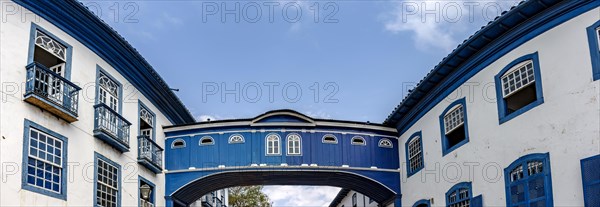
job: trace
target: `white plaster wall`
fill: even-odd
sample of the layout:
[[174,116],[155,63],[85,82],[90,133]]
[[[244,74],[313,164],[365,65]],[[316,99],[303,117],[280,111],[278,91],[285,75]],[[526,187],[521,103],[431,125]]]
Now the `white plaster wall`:
[[[400,152],[402,167],[402,205],[411,207],[417,200],[434,198],[432,206],[445,206],[445,192],[456,183],[472,180],[474,196],[483,194],[484,206],[506,206],[505,195],[504,168],[520,157],[532,153],[550,153],[551,173],[554,202],[554,206],[583,206],[580,160],[600,153],[600,106],[599,101],[600,81],[592,81],[592,70],[586,29],[600,18],[600,8],[595,8],[560,25],[538,36],[505,55],[468,80],[469,85],[480,84],[475,87],[474,93],[469,93],[468,87],[462,87],[434,107],[400,137],[401,147],[413,132],[422,131],[425,168],[416,174],[407,179],[405,174],[406,164],[405,150],[402,146]],[[510,62],[522,56],[539,51],[540,68],[543,87],[544,103],[504,123],[499,126],[494,81],[494,76]],[[450,103],[465,96],[468,119],[469,142],[443,157],[439,122],[439,116]],[[487,91],[484,91],[486,84],[491,84]],[[487,163],[489,167],[485,173],[483,169]],[[458,165],[462,176],[457,175]],[[474,170],[470,171],[469,165],[474,166]]]
[[[0,206],[92,206],[94,191],[93,176],[94,151],[99,153],[120,164],[122,176],[121,185],[121,205],[126,206],[138,206],[138,174],[156,184],[156,204],[164,207],[164,174],[155,174],[137,163],[138,107],[138,98],[156,114],[156,140],[158,144],[164,147],[164,134],[161,126],[172,124],[159,110],[110,65],[86,47],[55,26],[41,18],[36,20],[30,12],[12,2],[2,2],[3,5],[10,4],[20,9],[21,13],[3,19],[0,28],[0,80],[2,84],[2,92],[0,132],[3,137],[0,141],[1,161],[3,165],[0,199]],[[32,21],[67,43],[73,47],[71,74],[71,80],[84,89],[80,90],[78,116],[79,120],[70,124],[46,112],[35,106],[23,101],[23,96],[25,89],[26,70],[30,31]],[[59,199],[21,189],[21,175],[24,119],[28,119],[68,138],[68,160],[70,167],[68,173],[67,202]],[[121,153],[93,136],[96,65],[99,65],[123,85],[123,106],[122,115],[132,123],[130,137],[130,152]],[[20,16],[22,12],[29,13],[23,22]]]
[[341,206],[348,207],[352,207],[352,196],[355,192],[357,195],[357,206],[360,207],[377,207],[378,203],[374,201],[371,203],[369,203],[369,197],[366,196],[359,193],[355,191],[351,190],[337,206],[338,207],[343,207]]

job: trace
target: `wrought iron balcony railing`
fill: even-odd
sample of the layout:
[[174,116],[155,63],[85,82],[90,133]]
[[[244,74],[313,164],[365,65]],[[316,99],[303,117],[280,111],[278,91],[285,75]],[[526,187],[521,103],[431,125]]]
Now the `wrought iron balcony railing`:
[[52,113],[69,122],[77,121],[78,101],[78,93],[81,88],[60,75],[52,71],[40,63],[34,62],[26,66],[27,73],[26,82],[26,90],[24,95],[25,101],[40,107]]
[[145,135],[141,136],[138,136],[138,162],[145,166],[149,169],[153,171],[154,173],[158,173],[162,172],[162,163],[163,149],[157,143],[153,141],[151,137]]
[[122,152],[129,151],[129,137],[130,127],[131,123],[129,122],[123,117],[104,103],[101,103],[94,106],[95,110],[95,120],[94,135],[116,148]]

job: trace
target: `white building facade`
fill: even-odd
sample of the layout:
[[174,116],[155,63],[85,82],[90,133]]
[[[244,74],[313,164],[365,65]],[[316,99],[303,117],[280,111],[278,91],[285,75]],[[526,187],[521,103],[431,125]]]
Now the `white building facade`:
[[[402,206],[600,206],[600,199],[600,49],[600,2],[583,1],[525,1],[483,28],[463,43],[434,68],[409,94],[387,119],[386,124],[395,126],[400,134],[400,147]],[[352,200],[350,192],[342,201]]]
[[[403,173],[402,180],[402,204],[409,206],[418,205],[424,199],[434,206],[463,206],[471,202],[483,202],[483,206],[584,206],[584,200],[597,199],[600,195],[599,187],[587,187],[596,180],[599,172],[582,170],[582,160],[589,158],[595,159],[592,167],[599,170],[600,164],[597,157],[600,152],[600,91],[597,66],[593,64],[597,59],[600,12],[598,2],[584,1],[563,1],[524,16],[529,17],[517,26],[504,25],[509,29],[502,36],[488,43],[468,59],[461,61],[458,67],[436,86],[444,89],[426,89],[429,76],[409,96],[408,100],[421,90],[429,93],[418,100],[428,103],[411,106],[411,112],[403,114],[402,120],[389,117],[388,122],[395,123],[401,134],[400,139],[406,146],[400,153]],[[534,1],[527,1],[495,22],[503,22],[538,6]],[[586,206],[596,206],[600,204],[589,201]],[[437,67],[449,67],[452,63],[442,64]],[[436,99],[428,99],[432,94]]]
[[193,118],[164,82],[141,56],[113,30],[76,1],[54,2],[2,1],[2,8],[5,13],[2,20],[0,73],[2,85],[1,123],[2,139],[0,145],[3,181],[1,187],[0,206],[165,206],[162,155],[164,140],[163,125],[192,122]]

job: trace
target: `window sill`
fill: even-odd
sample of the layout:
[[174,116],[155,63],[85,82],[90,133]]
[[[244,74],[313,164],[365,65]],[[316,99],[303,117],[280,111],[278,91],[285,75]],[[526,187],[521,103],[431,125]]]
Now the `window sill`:
[[67,200],[66,194],[62,194],[54,192],[48,190],[33,186],[29,184],[25,183],[22,184],[22,189],[25,190],[36,193],[44,195],[58,199],[63,200]]
[[544,103],[544,98],[542,97],[535,101],[516,111],[510,114],[503,116],[499,118],[499,123],[500,125],[522,114],[530,110],[543,103]]
[[407,178],[409,178],[413,175],[417,173],[423,169],[425,167],[421,167],[421,168],[415,170],[411,172],[407,170]]
[[468,138],[469,137],[465,138],[466,139],[460,142],[454,146],[450,148],[443,150],[443,156],[445,156],[455,150],[459,148],[463,145],[469,142]]

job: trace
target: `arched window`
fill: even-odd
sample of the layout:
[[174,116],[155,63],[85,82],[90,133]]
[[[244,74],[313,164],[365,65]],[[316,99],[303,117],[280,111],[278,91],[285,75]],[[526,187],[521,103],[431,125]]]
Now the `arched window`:
[[99,88],[98,95],[98,101],[105,104],[110,107],[110,108],[116,112],[119,112],[119,102],[120,98],[119,93],[120,86],[114,81],[106,75],[100,71],[98,81]]
[[208,136],[205,136],[201,138],[199,144],[200,146],[207,145],[214,145],[214,139],[212,137]]
[[172,142],[171,147],[173,149],[182,148],[186,147],[186,144],[184,140],[182,139],[176,139],[176,140]]
[[149,138],[154,140],[155,136],[154,135],[154,114],[150,111],[140,102],[139,103],[139,122],[138,126],[139,128],[140,136],[144,136],[149,137]]
[[414,133],[407,141],[405,145],[406,156],[407,162],[407,176],[409,177],[414,174],[420,170],[424,167],[423,150],[422,144],[421,131]]
[[472,196],[471,187],[471,183],[469,182],[462,182],[464,183],[459,183],[452,187],[446,194],[446,206],[449,207],[456,207],[471,206],[471,200]]
[[379,147],[388,148],[393,148],[393,144],[390,140],[386,138],[382,138],[381,140],[380,138],[378,145]]
[[229,144],[244,143],[245,141],[244,137],[242,135],[238,134],[234,134],[230,136],[228,142]]
[[366,142],[364,138],[360,136],[356,136],[352,138],[351,143],[353,145],[357,145],[366,146]]
[[280,136],[276,134],[268,134],[266,138],[266,154],[269,155],[280,155],[281,153],[280,149],[281,147],[280,140]]
[[357,195],[355,192],[352,196],[352,205],[353,207],[357,207]]
[[333,144],[337,144],[338,142],[337,137],[331,134],[327,134],[325,135],[324,135],[322,139],[322,143]]
[[301,155],[301,138],[299,134],[294,133],[287,135],[287,154],[290,155]]
[[446,109],[440,116],[440,123],[442,134],[442,147],[443,155],[445,155],[465,144],[468,142],[468,129],[466,108],[466,104],[465,97],[456,101],[449,105]]
[[549,159],[549,153],[543,154],[532,154],[521,157],[504,170],[505,174],[507,206],[553,206]]
[[421,199],[423,200],[420,200],[416,202],[415,203],[413,206],[414,207],[430,207],[430,200],[425,199]]
[[521,114],[542,103],[543,101],[541,78],[537,52],[532,54],[526,55],[515,60],[508,65],[495,76],[495,80],[497,95],[497,101],[499,116],[499,122],[501,124]]

